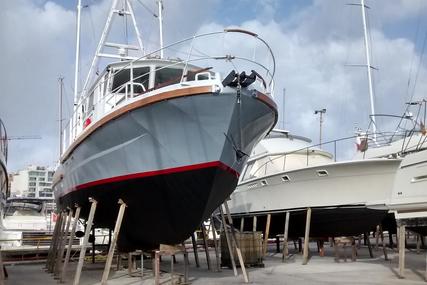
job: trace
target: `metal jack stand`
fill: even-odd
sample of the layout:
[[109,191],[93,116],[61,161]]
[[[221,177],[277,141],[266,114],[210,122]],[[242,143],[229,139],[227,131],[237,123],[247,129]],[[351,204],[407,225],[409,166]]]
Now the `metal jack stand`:
[[[232,263],[234,274],[236,276],[238,275],[235,262],[234,259],[234,248],[236,252],[238,257],[245,283],[249,283],[249,279],[246,270],[242,255],[238,243],[232,222],[232,220],[228,206],[227,201],[224,201],[223,205],[218,208],[220,208],[220,212],[222,223],[223,223],[224,231],[227,242],[229,252]],[[225,220],[224,213],[222,207],[224,207],[228,219],[230,230],[231,228],[231,238],[232,240],[230,242],[230,238],[228,235],[226,219]]]
[[67,268],[71,253],[73,242],[77,226],[79,219],[81,208],[80,206],[76,205],[76,212],[75,212],[73,224],[71,232],[69,237],[69,241],[67,250],[63,266],[61,272],[60,277],[60,281],[61,283],[64,282],[66,273],[66,268]]
[[102,278],[101,284],[103,285],[107,282],[112,262],[114,252],[115,248],[118,238],[123,218],[125,210],[127,206],[120,198],[118,202],[120,205],[118,215],[115,226],[114,231],[113,239],[109,249],[109,251],[106,262]]
[[89,198],[90,203],[91,201],[91,206],[88,219],[87,221],[87,225],[83,242],[82,247],[81,245],[79,260],[76,271],[74,279],[74,285],[78,285],[80,281],[81,272],[83,267],[84,259],[86,252],[89,237],[93,223],[93,221],[97,205],[97,201],[91,198]]

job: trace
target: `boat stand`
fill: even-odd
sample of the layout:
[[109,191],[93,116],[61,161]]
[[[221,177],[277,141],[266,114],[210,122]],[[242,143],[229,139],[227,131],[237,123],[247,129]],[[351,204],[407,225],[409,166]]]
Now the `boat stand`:
[[218,245],[217,233],[216,230],[213,216],[211,216],[210,223],[212,228],[212,232],[214,245],[216,261],[216,271],[219,272],[221,271],[220,261],[219,252],[220,245]]
[[94,217],[96,210],[97,205],[97,201],[93,198],[89,198],[91,205],[86,228],[82,246],[81,246],[79,259],[75,275],[73,284],[78,285],[80,281],[80,278],[86,253],[86,248],[87,250],[89,236],[91,232]]
[[206,229],[203,221],[201,224],[201,231],[204,244],[204,246],[206,257],[208,269],[210,271],[212,271],[212,269],[210,257],[208,245],[208,244]]
[[179,253],[182,253],[184,256],[184,272],[183,276],[184,278],[184,282],[180,281],[181,276],[179,276],[179,284],[188,284],[188,254],[184,244],[180,245],[173,245],[175,246],[161,244],[158,250],[154,250],[154,266],[153,266],[155,278],[155,285],[160,285],[160,260],[161,256],[171,256],[171,263],[170,280],[171,284],[174,284],[174,279],[176,274],[174,272],[174,256]]
[[76,211],[73,219],[74,219],[70,235],[67,249],[65,258],[62,269],[60,275],[60,282],[62,283],[65,281],[66,269],[68,265],[71,253],[76,230],[79,219],[81,208],[80,206],[76,205]]
[[5,267],[4,267],[2,255],[1,248],[0,246],[0,285],[3,285],[5,280],[6,280],[7,276],[7,272]]
[[371,258],[374,258],[374,255],[372,250],[372,246],[370,240],[370,233],[368,232],[367,231],[364,235],[366,243],[367,247],[368,245],[368,250]]
[[257,216],[254,215],[253,218],[253,230],[251,231],[256,232],[257,230]]
[[383,225],[380,225],[379,230],[380,230],[380,234],[383,250],[384,258],[386,262],[388,259],[387,250],[384,237],[384,232],[382,226]]
[[197,241],[195,237],[196,232],[195,234],[194,232],[191,236],[192,243],[194,256],[197,269],[198,268],[200,267],[200,266],[198,254]]
[[288,241],[289,224],[290,216],[290,212],[288,211],[287,210],[285,219],[284,236],[283,247],[282,254],[282,262],[284,262],[287,258],[289,254]]
[[312,210],[311,208],[307,208],[306,223],[304,240],[303,255],[303,260],[302,264],[305,265],[308,263],[309,251],[309,238],[310,232],[311,214]]
[[73,217],[73,210],[71,209],[70,208],[68,214],[64,219],[63,225],[59,239],[59,248],[54,268],[54,279],[60,279],[60,276],[62,268],[61,266],[62,264],[62,260],[64,256],[64,250],[67,238],[69,234],[69,229],[72,217]]
[[267,218],[265,232],[264,238],[263,255],[264,256],[266,255],[268,248],[268,242],[269,234],[271,219],[271,214],[267,214]]
[[56,222],[52,239],[50,247],[48,254],[46,265],[46,269],[48,273],[52,273],[54,272],[55,260],[57,255],[59,240],[60,231],[61,229],[65,214],[61,211]]
[[[223,201],[225,202],[219,207],[220,211],[221,219],[223,226],[224,232],[226,239],[231,261],[232,263],[234,274],[236,276],[238,276],[236,265],[234,258],[234,249],[236,252],[239,260],[239,264],[241,267],[245,283],[249,283],[249,280],[239,245],[236,237],[230,212],[228,206],[227,201]],[[230,239],[228,231],[227,226],[231,229],[231,241]],[[223,207],[227,215],[228,225],[227,225],[225,217]]]
[[418,234],[416,234],[416,253],[419,254],[420,254],[421,246],[422,235]]
[[[112,262],[116,244],[117,242],[121,226],[125,210],[127,206],[120,198],[118,202],[120,206],[114,230],[113,239],[110,246],[102,278],[101,283],[103,285],[107,282]],[[129,255],[129,259],[131,260],[131,255]]]
[[375,251],[378,251],[379,249],[379,245],[380,229],[380,225],[378,225],[376,226],[375,237]]
[[405,232],[405,226],[406,225],[402,224],[398,226],[397,230],[398,234],[397,234],[399,238],[398,239],[399,259],[399,270],[398,275],[399,273],[399,278],[405,278],[404,274],[405,266],[405,239],[406,241]]
[[343,258],[345,262],[347,262],[347,258],[346,247],[351,247],[351,259],[352,261],[356,261],[357,252],[356,247],[356,243],[353,237],[336,237],[338,238],[334,238],[333,245],[334,243],[335,261],[335,262],[339,262],[340,258],[339,249],[340,246],[342,248]]

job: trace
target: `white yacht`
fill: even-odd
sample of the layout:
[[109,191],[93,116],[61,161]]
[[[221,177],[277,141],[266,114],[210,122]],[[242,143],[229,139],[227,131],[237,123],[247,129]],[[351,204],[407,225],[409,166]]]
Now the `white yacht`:
[[[294,224],[298,223],[304,225],[305,211],[307,207],[313,208],[311,230],[312,236],[326,236],[359,234],[370,230],[382,221],[388,212],[387,203],[391,193],[396,172],[401,162],[400,158],[377,158],[336,162],[332,154],[315,146],[311,146],[309,139],[293,135],[286,131],[274,130],[255,148],[242,174],[237,188],[231,197],[230,210],[234,217],[241,217],[257,215],[273,214],[272,233],[283,233],[284,217],[284,212],[292,210],[291,217]],[[290,235],[301,236],[305,227],[292,226],[290,230]],[[263,228],[262,219],[258,225]]]
[[37,198],[23,198],[9,198],[6,203],[3,220],[4,228],[2,235],[1,242],[2,248],[12,248],[26,246],[34,246],[47,245],[50,241],[55,224],[54,215],[52,215],[53,208],[49,207],[49,202],[45,200]]

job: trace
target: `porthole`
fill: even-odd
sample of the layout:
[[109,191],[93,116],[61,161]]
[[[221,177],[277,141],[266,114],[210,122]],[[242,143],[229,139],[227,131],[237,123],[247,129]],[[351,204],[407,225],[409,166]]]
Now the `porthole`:
[[289,182],[290,181],[290,177],[287,175],[282,176],[281,178],[283,182]]
[[328,176],[328,172],[325,170],[318,170],[316,171],[318,176],[321,177],[323,177]]

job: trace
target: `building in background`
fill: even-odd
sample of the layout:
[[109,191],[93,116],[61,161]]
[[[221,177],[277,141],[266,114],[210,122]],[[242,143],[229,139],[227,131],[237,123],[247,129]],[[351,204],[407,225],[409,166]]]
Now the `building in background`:
[[31,166],[19,171],[12,175],[10,193],[10,197],[20,197],[39,198],[49,200],[54,200],[52,189],[52,178],[54,173],[53,169],[47,167],[37,166]]

